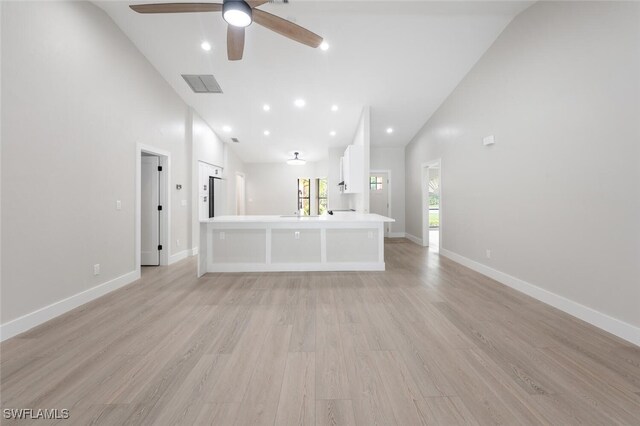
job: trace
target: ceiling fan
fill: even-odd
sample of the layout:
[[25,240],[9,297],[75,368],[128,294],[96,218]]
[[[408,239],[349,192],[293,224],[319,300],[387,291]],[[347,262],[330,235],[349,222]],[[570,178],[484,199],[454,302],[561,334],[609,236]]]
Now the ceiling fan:
[[295,41],[316,48],[322,43],[322,37],[294,23],[259,9],[257,7],[269,2],[269,0],[223,0],[223,4],[217,3],[166,3],[131,5],[131,9],[142,14],[165,13],[187,13],[210,12],[222,12],[224,20],[228,23],[227,34],[227,47],[228,59],[233,61],[242,59],[244,47],[245,28],[254,22]]

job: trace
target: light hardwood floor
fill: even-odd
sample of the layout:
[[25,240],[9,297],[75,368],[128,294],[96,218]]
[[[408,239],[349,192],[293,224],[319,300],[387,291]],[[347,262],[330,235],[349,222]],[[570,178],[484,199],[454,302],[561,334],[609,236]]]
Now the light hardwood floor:
[[170,267],[144,269],[142,280],[1,344],[1,408],[69,408],[71,419],[61,424],[216,424],[315,425],[548,424],[640,425],[640,349],[407,241],[393,240],[386,242],[386,273],[327,273],[211,274],[197,280],[193,258]]

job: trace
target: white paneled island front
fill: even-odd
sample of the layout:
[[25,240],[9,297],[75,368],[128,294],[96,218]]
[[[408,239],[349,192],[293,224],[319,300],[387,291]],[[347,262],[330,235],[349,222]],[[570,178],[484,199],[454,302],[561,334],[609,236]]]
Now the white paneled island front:
[[208,272],[254,272],[277,271],[381,271],[385,270],[384,253],[384,224],[396,220],[374,214],[360,214],[353,213],[311,217],[285,216],[222,216],[200,221],[200,242],[198,256],[198,277]]

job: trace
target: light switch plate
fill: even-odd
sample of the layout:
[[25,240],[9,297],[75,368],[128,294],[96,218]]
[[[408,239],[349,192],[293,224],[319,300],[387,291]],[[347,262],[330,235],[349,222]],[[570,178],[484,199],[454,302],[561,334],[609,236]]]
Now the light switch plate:
[[116,203],[116,210],[120,210],[122,209],[122,205],[121,200],[117,200]]
[[181,204],[183,207],[187,206],[187,200],[184,200],[184,198],[181,202]]
[[490,135],[483,138],[483,145],[487,146],[489,145],[493,145],[495,142],[494,135]]

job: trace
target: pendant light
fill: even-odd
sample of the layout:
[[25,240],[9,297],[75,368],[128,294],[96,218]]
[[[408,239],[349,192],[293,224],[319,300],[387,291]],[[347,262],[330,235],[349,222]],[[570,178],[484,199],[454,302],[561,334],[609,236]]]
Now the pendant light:
[[299,152],[294,152],[294,158],[287,160],[287,164],[292,165],[303,165],[307,162],[305,160],[298,158]]

